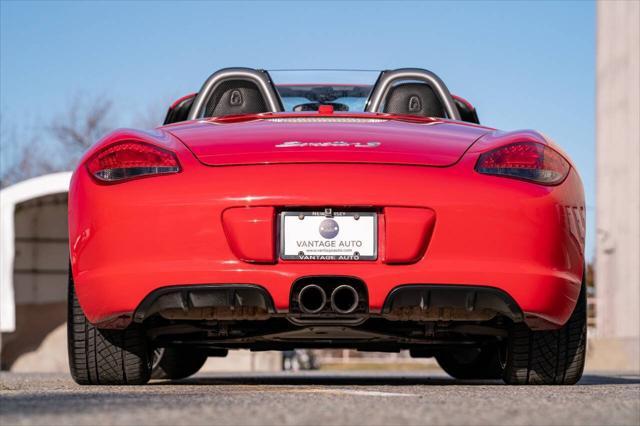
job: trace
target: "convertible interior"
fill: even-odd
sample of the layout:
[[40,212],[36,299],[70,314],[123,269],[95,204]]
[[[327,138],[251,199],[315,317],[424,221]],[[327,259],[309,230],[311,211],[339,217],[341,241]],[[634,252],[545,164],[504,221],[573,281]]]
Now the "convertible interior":
[[462,98],[451,94],[435,75],[426,70],[412,69],[403,69],[381,72],[375,85],[353,84],[274,84],[268,71],[237,68],[220,70],[209,78],[200,92],[182,98],[169,108],[164,124],[169,124],[191,119],[217,117],[242,114],[254,114],[289,111],[294,112],[318,111],[322,105],[331,106],[334,112],[372,112],[452,119],[479,124],[477,111],[471,104]]

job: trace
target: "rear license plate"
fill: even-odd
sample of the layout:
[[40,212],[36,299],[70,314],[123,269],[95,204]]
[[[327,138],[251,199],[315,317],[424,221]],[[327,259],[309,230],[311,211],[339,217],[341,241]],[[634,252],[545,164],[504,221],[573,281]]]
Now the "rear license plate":
[[373,260],[377,259],[377,214],[373,212],[312,212],[288,211],[281,213],[280,221],[280,258],[287,260],[312,260],[343,261]]

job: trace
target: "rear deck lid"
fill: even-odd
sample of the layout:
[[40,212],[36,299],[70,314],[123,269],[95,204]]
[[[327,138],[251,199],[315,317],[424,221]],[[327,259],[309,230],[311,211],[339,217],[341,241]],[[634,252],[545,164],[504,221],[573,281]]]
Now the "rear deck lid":
[[331,117],[278,115],[274,114],[268,118],[213,120],[205,120],[168,126],[164,128],[180,139],[203,164],[214,166],[292,163],[369,163],[438,166],[443,167],[456,163],[473,142],[492,129],[444,120],[400,120],[371,115],[367,117],[351,117],[336,115]]

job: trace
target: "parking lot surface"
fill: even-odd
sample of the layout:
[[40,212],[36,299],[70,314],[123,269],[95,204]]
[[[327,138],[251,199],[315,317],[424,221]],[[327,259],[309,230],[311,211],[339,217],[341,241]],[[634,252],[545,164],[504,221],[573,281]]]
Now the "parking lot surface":
[[587,374],[577,386],[542,386],[522,387],[506,386],[498,382],[459,382],[437,372],[413,373],[360,373],[302,372],[295,373],[207,374],[176,382],[157,381],[141,387],[78,386],[66,374],[24,374],[0,373],[0,425],[45,425],[79,424],[86,425],[165,425],[182,424],[259,425],[316,425],[320,424],[413,425],[425,424],[442,425],[640,425],[640,376]]

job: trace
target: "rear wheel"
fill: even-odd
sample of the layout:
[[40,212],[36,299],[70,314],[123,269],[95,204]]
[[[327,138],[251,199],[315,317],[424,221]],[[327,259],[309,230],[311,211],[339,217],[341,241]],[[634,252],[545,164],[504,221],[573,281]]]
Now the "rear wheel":
[[207,360],[208,356],[205,352],[195,349],[167,347],[169,348],[159,348],[154,351],[153,356],[153,366],[151,376],[154,379],[167,379],[176,380],[188,377],[198,372]]
[[502,377],[502,368],[500,360],[500,352],[498,344],[488,346],[468,348],[462,348],[436,354],[435,358],[442,369],[451,376],[457,379],[467,380],[478,379],[498,379]]
[[515,324],[510,333],[503,379],[507,384],[522,385],[526,384],[543,385],[568,385],[575,384],[581,378],[585,364],[587,337],[586,287],[583,283],[581,292],[573,312],[567,323],[561,329],[548,331],[532,331],[524,324]]
[[68,290],[68,320],[67,324],[69,365],[72,378],[80,385],[125,385],[144,384],[149,380],[151,370],[150,359],[143,330],[135,326],[122,330],[112,330],[98,329],[89,322],[84,314],[76,296],[71,271],[69,271]]

